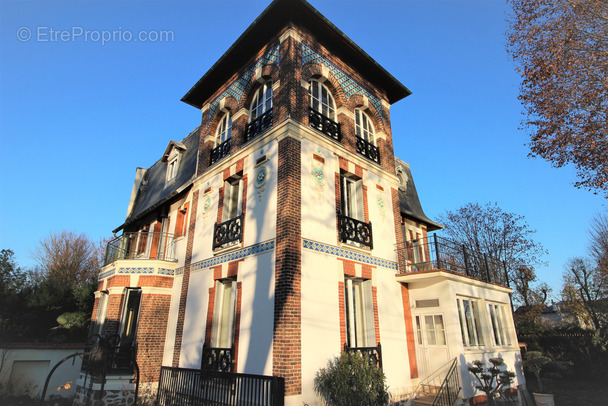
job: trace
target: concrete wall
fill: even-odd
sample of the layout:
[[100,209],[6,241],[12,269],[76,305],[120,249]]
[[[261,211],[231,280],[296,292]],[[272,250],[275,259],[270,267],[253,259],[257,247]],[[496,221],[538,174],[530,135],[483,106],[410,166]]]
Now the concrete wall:
[[[0,348],[0,355],[5,357],[3,367],[0,371],[0,394],[27,395],[34,397],[40,396],[49,373],[56,364],[64,358],[74,353],[83,352],[84,345],[57,345],[59,346],[32,344],[29,349],[27,344],[15,346]],[[82,362],[82,357],[76,357],[61,364],[54,372],[49,383],[46,399],[50,395],[58,395],[69,399],[74,396]]]

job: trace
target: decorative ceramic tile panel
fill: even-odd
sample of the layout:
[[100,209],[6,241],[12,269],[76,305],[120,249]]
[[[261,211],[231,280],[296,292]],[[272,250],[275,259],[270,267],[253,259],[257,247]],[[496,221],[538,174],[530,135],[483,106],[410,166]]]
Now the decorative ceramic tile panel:
[[191,269],[193,271],[204,269],[224,263],[236,260],[270,251],[274,250],[275,246],[275,241],[273,240],[272,240],[246,247],[226,254],[206,259],[192,264]]
[[367,255],[354,251],[309,240],[303,239],[303,248],[306,249],[331,255],[339,257],[388,269],[398,270],[398,264],[399,263]]
[[234,82],[212,102],[209,109],[208,120],[213,116],[222,98],[232,95],[236,100],[240,100],[247,86],[253,77],[257,68],[260,66],[271,63],[280,64],[280,44],[278,44],[272,48]]
[[119,274],[153,274],[154,272],[154,268],[152,267],[132,267],[127,268],[119,268],[118,273]]
[[113,275],[114,275],[116,269],[114,268],[113,268],[109,270],[104,272],[99,275],[98,280],[101,280]]
[[361,94],[367,97],[383,118],[383,110],[381,100],[375,95],[367,90],[356,81],[336,66],[326,58],[317,52],[304,42],[301,42],[301,60],[302,66],[307,63],[311,62],[318,63],[327,67],[337,80],[348,98],[355,94]]
[[176,272],[172,269],[160,268],[158,270],[158,274],[163,275],[173,276],[175,273]]

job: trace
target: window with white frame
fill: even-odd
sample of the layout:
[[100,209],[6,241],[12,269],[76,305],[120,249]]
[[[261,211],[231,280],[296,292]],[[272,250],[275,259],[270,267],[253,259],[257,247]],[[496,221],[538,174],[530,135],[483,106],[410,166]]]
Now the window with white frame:
[[140,288],[126,288],[123,299],[123,311],[121,321],[120,345],[123,347],[130,345],[135,341],[139,315],[142,292]]
[[99,299],[97,313],[94,327],[93,334],[97,334],[101,336],[103,333],[103,329],[105,321],[107,308],[108,298],[108,291],[101,291],[99,295]]
[[416,316],[416,322],[417,338],[418,344],[423,344],[423,334],[424,336],[425,345],[446,345],[445,326],[444,328],[443,315],[432,315]]
[[216,147],[223,143],[231,138],[232,124],[232,120],[230,112],[226,112],[223,116],[217,128],[216,133],[215,145]]
[[503,305],[489,303],[488,308],[489,306],[490,321],[492,328],[494,342],[496,346],[505,346],[511,344],[510,338],[507,330],[505,306]]
[[179,153],[175,148],[167,160],[167,164],[166,181],[168,182],[172,180],[176,177],[179,166]]
[[341,206],[342,214],[349,217],[362,221],[365,220],[364,212],[363,191],[363,183],[361,179],[342,173],[340,176],[340,188]]
[[273,101],[273,92],[272,85],[273,81],[269,80],[262,85],[256,92],[255,96],[253,98],[250,109],[250,121],[254,120],[266,112],[272,109]]
[[347,335],[347,346],[351,348],[376,346],[375,337],[375,327],[373,306],[372,281],[368,280],[349,278],[345,278],[345,304]]
[[482,323],[479,310],[479,304],[476,299],[458,298],[457,302],[461,331],[462,340],[465,347],[483,346],[484,342],[482,328]]
[[242,173],[231,177],[224,182],[224,203],[222,213],[222,221],[226,221],[238,217],[242,212],[243,179]]
[[211,347],[218,348],[231,348],[233,343],[236,315],[237,293],[237,283],[235,279],[216,280],[214,311],[211,338]]
[[331,120],[336,121],[335,104],[332,94],[326,86],[316,80],[311,80],[309,83],[309,91],[310,107],[314,110],[320,113]]
[[363,139],[367,141],[373,145],[375,145],[375,132],[373,126],[370,119],[365,112],[360,109],[355,109],[355,126],[356,136]]

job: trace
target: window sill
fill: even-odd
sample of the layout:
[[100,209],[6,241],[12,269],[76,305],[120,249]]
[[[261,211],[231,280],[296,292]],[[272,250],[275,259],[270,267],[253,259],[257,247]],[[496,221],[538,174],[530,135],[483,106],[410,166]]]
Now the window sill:
[[213,255],[215,256],[223,254],[229,252],[234,251],[243,247],[243,243],[239,241],[235,241],[231,243],[227,243],[223,246],[213,251]]

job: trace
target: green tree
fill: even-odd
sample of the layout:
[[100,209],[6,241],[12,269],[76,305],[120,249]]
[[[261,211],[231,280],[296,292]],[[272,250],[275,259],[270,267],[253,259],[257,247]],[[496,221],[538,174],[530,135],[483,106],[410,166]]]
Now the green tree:
[[512,56],[522,77],[519,99],[525,108],[523,127],[530,135],[530,156],[542,157],[556,167],[572,164],[577,171],[575,186],[608,196],[608,77],[608,2],[600,0],[508,0],[512,7],[507,34],[507,49]]

